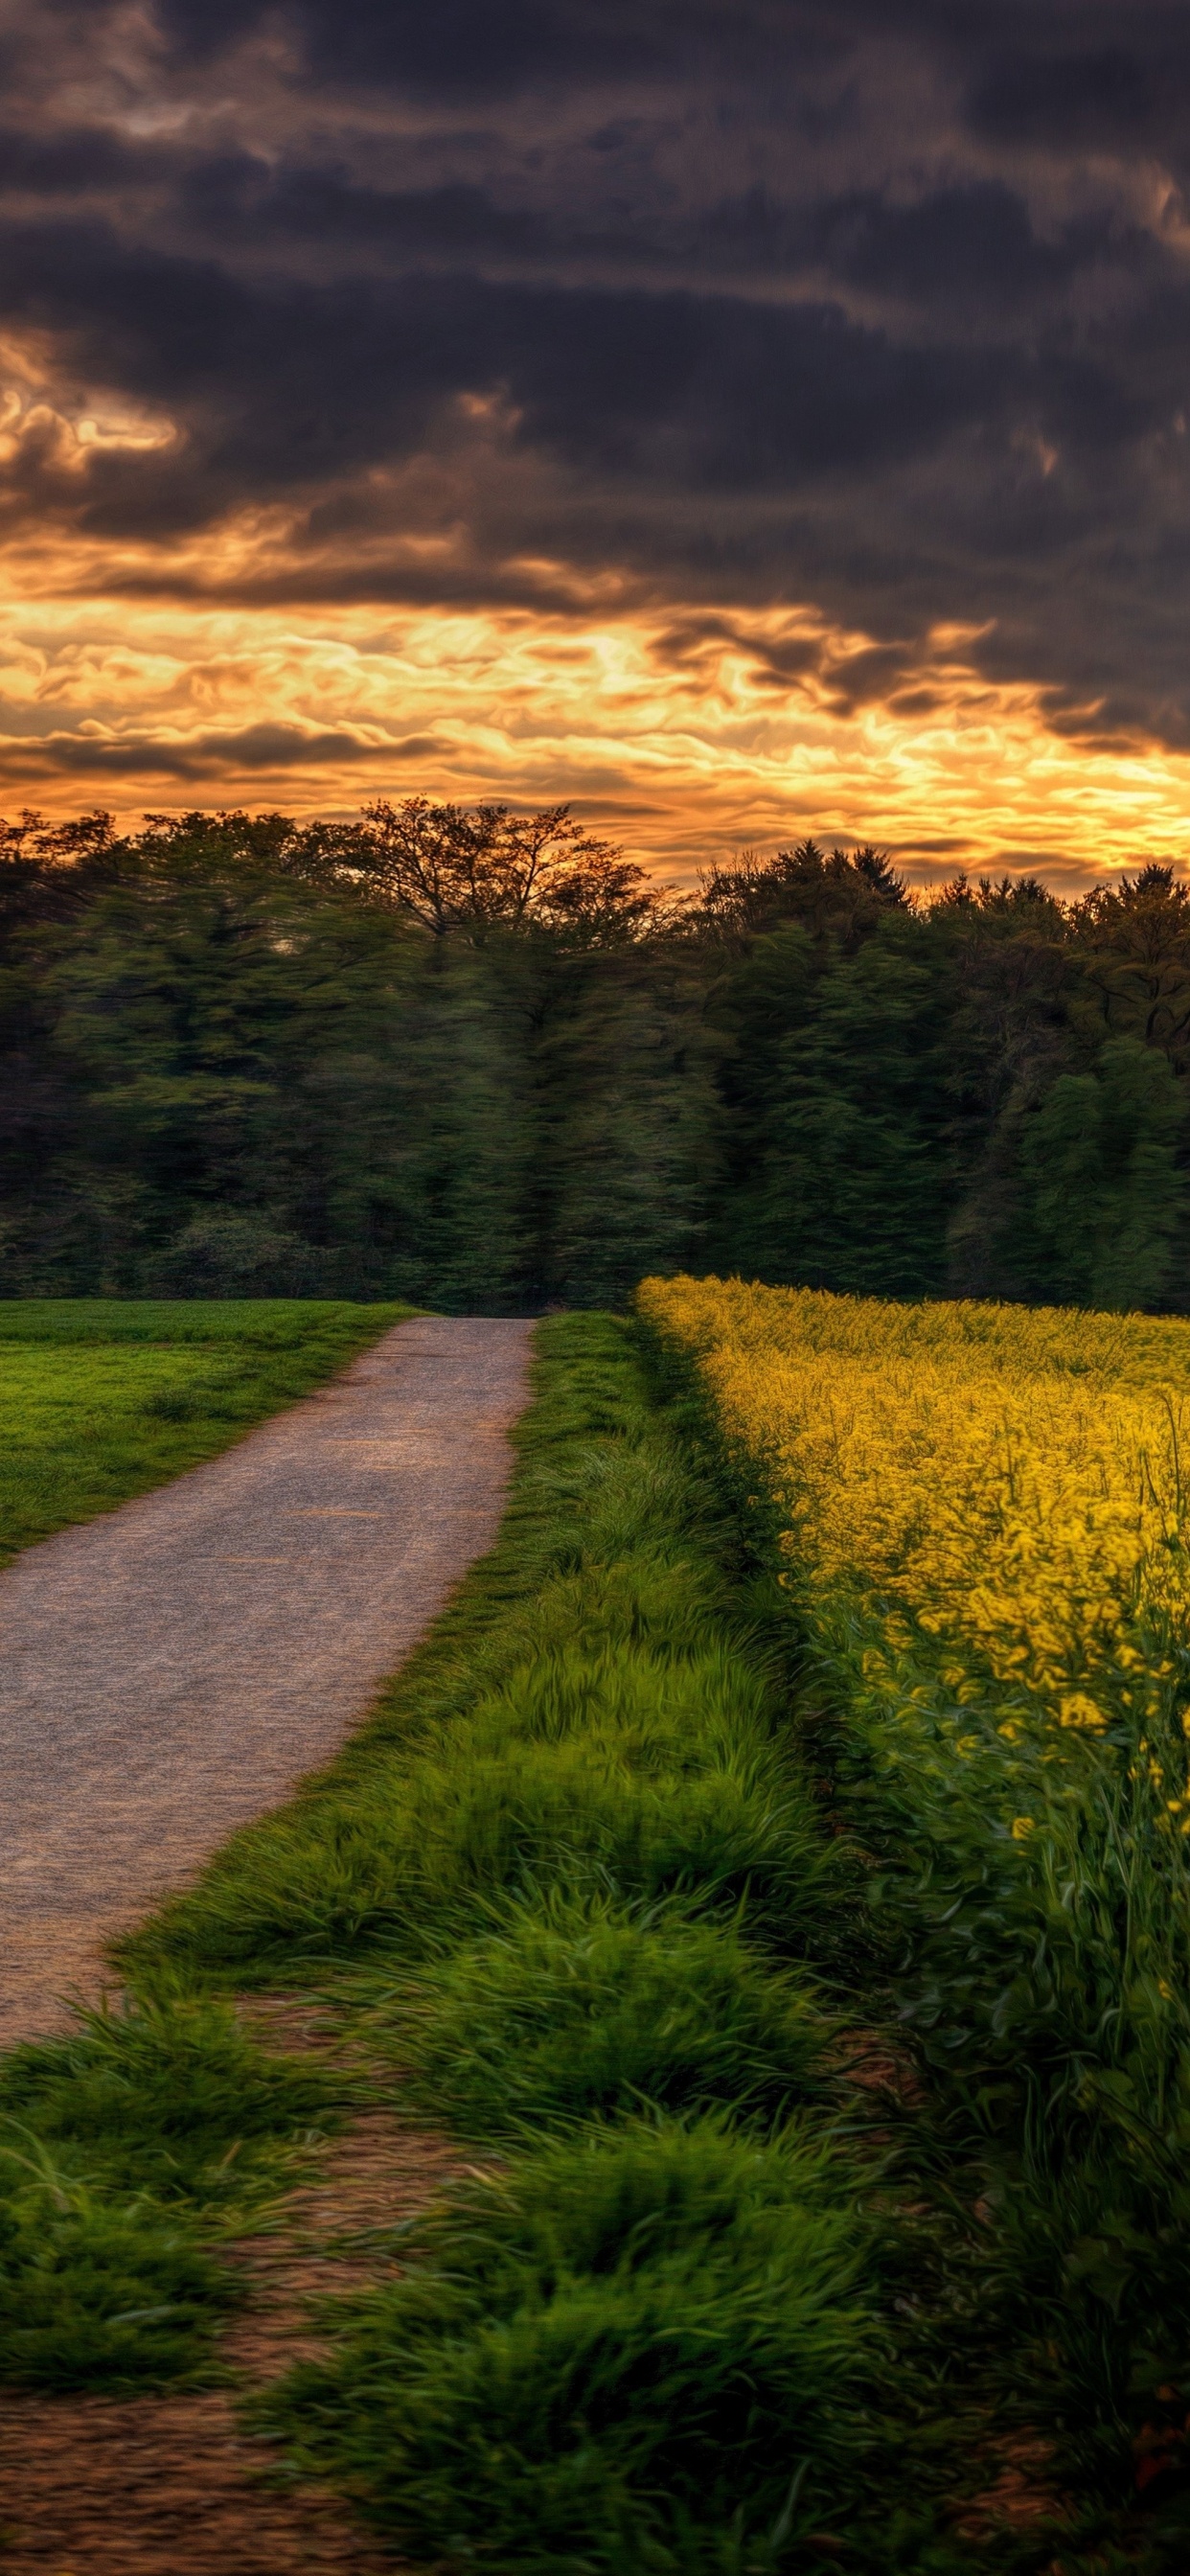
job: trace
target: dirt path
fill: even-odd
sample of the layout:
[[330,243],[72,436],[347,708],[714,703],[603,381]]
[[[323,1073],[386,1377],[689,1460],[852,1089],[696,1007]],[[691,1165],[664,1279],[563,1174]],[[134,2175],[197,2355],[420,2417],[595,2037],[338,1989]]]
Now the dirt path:
[[509,1462],[506,1432],[527,1401],[529,1322],[425,1318],[396,1327],[340,1377],[215,1460],[109,1515],[32,1547],[0,1576],[0,2042],[55,2026],[57,1995],[98,1985],[101,1942],[179,1884],[238,1826],[280,1800],[300,1775],[326,1760],[495,1534]]

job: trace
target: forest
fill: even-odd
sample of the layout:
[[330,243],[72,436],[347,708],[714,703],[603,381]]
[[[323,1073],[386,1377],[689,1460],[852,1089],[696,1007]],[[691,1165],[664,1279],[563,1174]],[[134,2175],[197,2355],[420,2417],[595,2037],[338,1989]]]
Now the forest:
[[399,1298],[488,1313],[619,1303],[642,1273],[690,1269],[897,1299],[971,1297],[1175,1313],[1190,1312],[1190,891],[1174,866],[1147,864],[1064,904],[1033,877],[949,884],[931,901],[913,897],[881,850],[798,846],[705,871],[694,893],[676,896],[558,807],[527,815],[408,799],[339,823],[228,813],[149,818],[130,835],[101,812],[61,825],[30,814],[0,828],[0,1294]]

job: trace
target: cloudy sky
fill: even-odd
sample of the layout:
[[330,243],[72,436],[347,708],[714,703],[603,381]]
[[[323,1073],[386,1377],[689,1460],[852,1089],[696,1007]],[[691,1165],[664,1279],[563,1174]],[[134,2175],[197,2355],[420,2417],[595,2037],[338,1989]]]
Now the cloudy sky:
[[1190,13],[1185,0],[347,0],[4,0],[0,100],[0,803],[56,811],[243,803],[340,812],[380,793],[558,799],[676,874],[745,844],[769,848],[808,829],[887,841],[921,882],[963,863],[1036,862],[1066,885],[1144,855],[1190,856]]

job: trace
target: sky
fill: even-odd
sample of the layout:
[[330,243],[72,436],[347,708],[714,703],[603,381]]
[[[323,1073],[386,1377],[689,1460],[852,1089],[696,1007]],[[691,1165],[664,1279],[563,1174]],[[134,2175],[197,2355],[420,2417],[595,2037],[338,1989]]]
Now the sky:
[[1062,892],[1148,858],[1190,858],[1190,11],[1183,0],[278,0],[2,0],[0,32],[0,810],[155,812],[230,805],[342,814],[377,796],[558,802],[678,883],[711,861],[816,835],[884,844],[919,885],[968,869],[1036,868]]

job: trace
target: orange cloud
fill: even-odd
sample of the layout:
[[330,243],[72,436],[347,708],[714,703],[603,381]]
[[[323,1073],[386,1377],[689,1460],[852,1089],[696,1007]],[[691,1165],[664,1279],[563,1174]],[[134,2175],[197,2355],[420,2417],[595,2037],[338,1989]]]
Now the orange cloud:
[[[1067,887],[1146,857],[1180,858],[1190,823],[1190,757],[1141,739],[1104,744],[1065,712],[1056,730],[1039,687],[989,683],[974,666],[972,630],[939,629],[915,652],[832,627],[815,610],[631,605],[614,587],[557,610],[565,566],[520,566],[544,600],[540,609],[251,603],[243,586],[267,557],[285,559],[285,529],[259,513],[166,562],[153,550],[154,596],[136,592],[149,567],[131,547],[33,533],[9,550],[9,602],[0,614],[0,798],[58,814],[102,802],[126,817],[198,804],[280,805],[297,813],[345,811],[382,792],[532,802],[561,799],[676,880],[744,846],[770,848],[807,832],[888,843],[917,883],[954,871],[1030,864]],[[163,433],[131,420],[97,433],[146,441]]]

